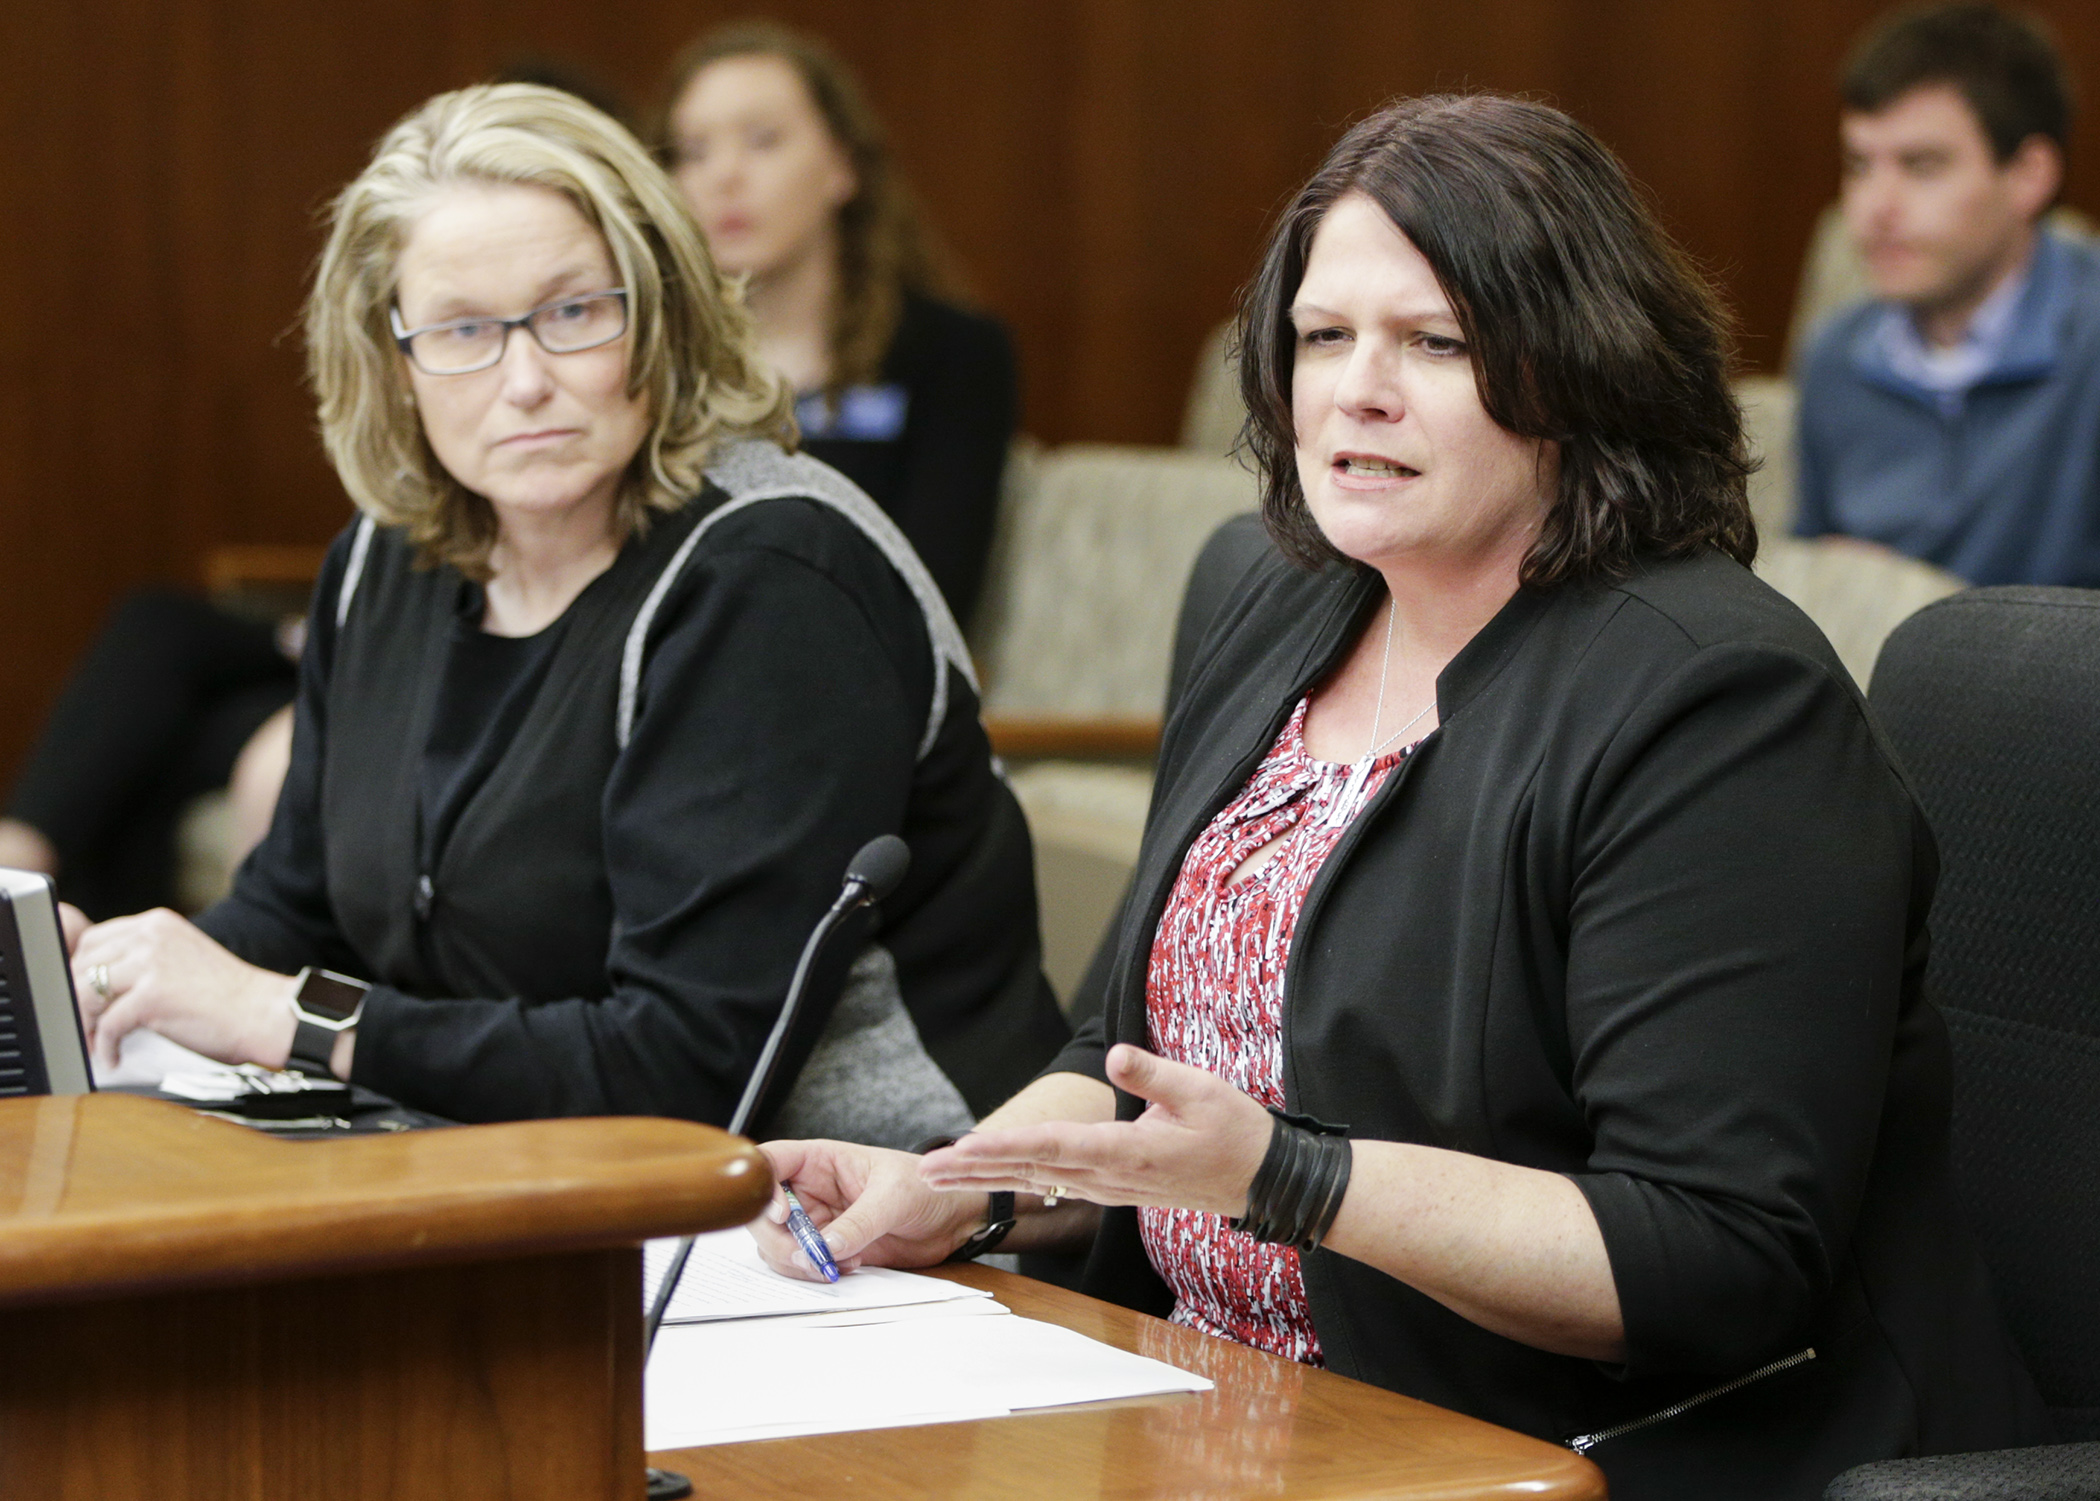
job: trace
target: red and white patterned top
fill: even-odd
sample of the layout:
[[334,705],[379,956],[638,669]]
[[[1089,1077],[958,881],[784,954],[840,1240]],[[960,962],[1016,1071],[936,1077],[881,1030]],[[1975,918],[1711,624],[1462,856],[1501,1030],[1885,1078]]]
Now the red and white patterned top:
[[[1283,1109],[1281,1019],[1286,965],[1299,912],[1322,864],[1349,825],[1413,745],[1381,755],[1361,782],[1352,786],[1352,766],[1310,759],[1302,734],[1309,701],[1302,699],[1244,789],[1192,842],[1159,924],[1148,965],[1147,1010],[1152,1049],[1163,1056],[1216,1074],[1265,1105]],[[1308,1364],[1325,1364],[1307,1305],[1297,1250],[1263,1243],[1230,1228],[1227,1218],[1194,1210],[1143,1208],[1138,1218],[1148,1256],[1176,1295],[1172,1321]],[[1235,884],[1231,879],[1250,856],[1280,838],[1269,860]]]

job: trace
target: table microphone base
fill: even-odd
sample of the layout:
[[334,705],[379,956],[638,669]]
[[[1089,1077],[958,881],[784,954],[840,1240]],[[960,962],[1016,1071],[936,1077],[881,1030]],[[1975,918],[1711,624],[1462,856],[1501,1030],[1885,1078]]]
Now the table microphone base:
[[650,1501],[677,1501],[693,1494],[692,1482],[683,1474],[650,1466],[646,1471],[647,1485],[646,1494]]

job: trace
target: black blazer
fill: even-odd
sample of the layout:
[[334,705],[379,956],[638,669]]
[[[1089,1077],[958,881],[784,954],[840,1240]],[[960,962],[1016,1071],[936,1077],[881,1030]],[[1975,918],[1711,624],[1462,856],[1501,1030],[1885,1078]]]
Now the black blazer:
[[[1732,561],[1658,562],[1621,586],[1521,590],[1438,679],[1440,726],[1383,787],[1319,872],[1294,935],[1282,1010],[1287,1104],[1369,1138],[1424,1143],[1566,1174],[1585,1193],[1603,1232],[1624,1314],[1628,1357],[1617,1369],[1546,1353],[1487,1332],[1372,1267],[1322,1250],[1305,1258],[1306,1294],[1331,1368],[1552,1440],[1602,1434],[1812,1347],[1816,1355],[1685,1413],[1595,1445],[1616,1497],[1815,1497],[1838,1470],[1880,1456],[2007,1444],[2041,1436],[2038,1399],[2001,1329],[1983,1270],[1954,1213],[1947,1166],[1948,1060],[1943,1022],[1918,991],[1936,863],[1931,835],[1852,683],[1812,623]],[[1378,602],[1375,581],[1356,569],[1304,574],[1270,555],[1214,620],[1168,724],[1146,837],[1122,919],[1107,939],[1105,1011],[1052,1066],[1100,1076],[1107,1042],[1146,1043],[1144,973],[1159,915],[1192,838],[1243,785],[1299,697],[1334,669]],[[1087,1269],[1091,1290],[1161,1312],[1170,1300],[1139,1245],[1134,1210],[1108,1211]]]

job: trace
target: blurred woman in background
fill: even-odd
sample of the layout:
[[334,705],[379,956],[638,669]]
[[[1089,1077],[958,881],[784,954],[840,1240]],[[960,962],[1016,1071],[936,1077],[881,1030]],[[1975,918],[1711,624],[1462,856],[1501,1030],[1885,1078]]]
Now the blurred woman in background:
[[747,278],[745,295],[762,353],[794,389],[803,448],[852,478],[896,521],[935,577],[956,617],[967,626],[980,592],[1005,457],[1016,424],[1016,378],[1009,338],[998,322],[957,305],[954,281],[889,153],[882,131],[849,70],[829,49],[807,35],[769,24],[740,24],[704,36],[677,59],[672,70],[659,147],[721,270]]
[[290,769],[270,832],[223,901],[192,924],[166,911],[116,918],[79,937],[73,965],[85,1026],[103,1061],[139,1026],[221,1059],[334,1072],[417,1109],[463,1121],[597,1113],[727,1119],[777,1013],[805,936],[836,895],[849,857],[874,834],[899,833],[914,853],[906,882],[838,943],[813,980],[811,1024],[790,1053],[810,1060],[773,1122],[834,1118],[861,1140],[907,1142],[966,1123],[1039,1067],[1065,1033],[1038,965],[1030,848],[1017,804],[993,768],[960,631],[896,527],[832,469],[787,451],[789,398],[668,180],[632,135],[576,98],[544,87],[500,84],[439,96],[399,123],[340,199],[306,314],[323,443],[363,517],[337,540],[320,575],[302,667]]

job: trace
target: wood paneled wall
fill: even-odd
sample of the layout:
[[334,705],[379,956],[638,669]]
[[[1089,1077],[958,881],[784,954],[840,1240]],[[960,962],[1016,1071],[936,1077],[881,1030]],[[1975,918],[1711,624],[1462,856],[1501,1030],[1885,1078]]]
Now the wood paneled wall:
[[[1740,310],[1749,365],[1777,360],[1808,225],[1835,189],[1833,72],[1856,29],[1881,7],[1866,0],[1119,0],[779,0],[772,13],[823,32],[862,70],[910,174],[989,305],[1015,328],[1024,362],[1027,427],[1045,439],[1173,440],[1195,351],[1251,269],[1266,222],[1346,122],[1393,94],[1466,86],[1528,91],[1571,109],[1618,149]],[[572,60],[644,103],[668,54],[692,33],[747,8],[693,0],[578,6],[563,0],[341,0],[310,7],[265,0],[73,0],[5,6],[0,37],[11,75],[0,95],[0,270],[13,310],[0,318],[0,773],[15,764],[69,664],[114,598],[143,581],[194,581],[204,548],[222,541],[322,541],[342,524],[347,506],[318,454],[292,325],[319,234],[317,214],[391,120],[431,92],[479,78],[527,53]],[[2085,0],[2041,0],[2089,87],[2100,89],[2100,9]],[[2071,201],[2100,208],[2100,125],[2088,116],[2074,149]]]

